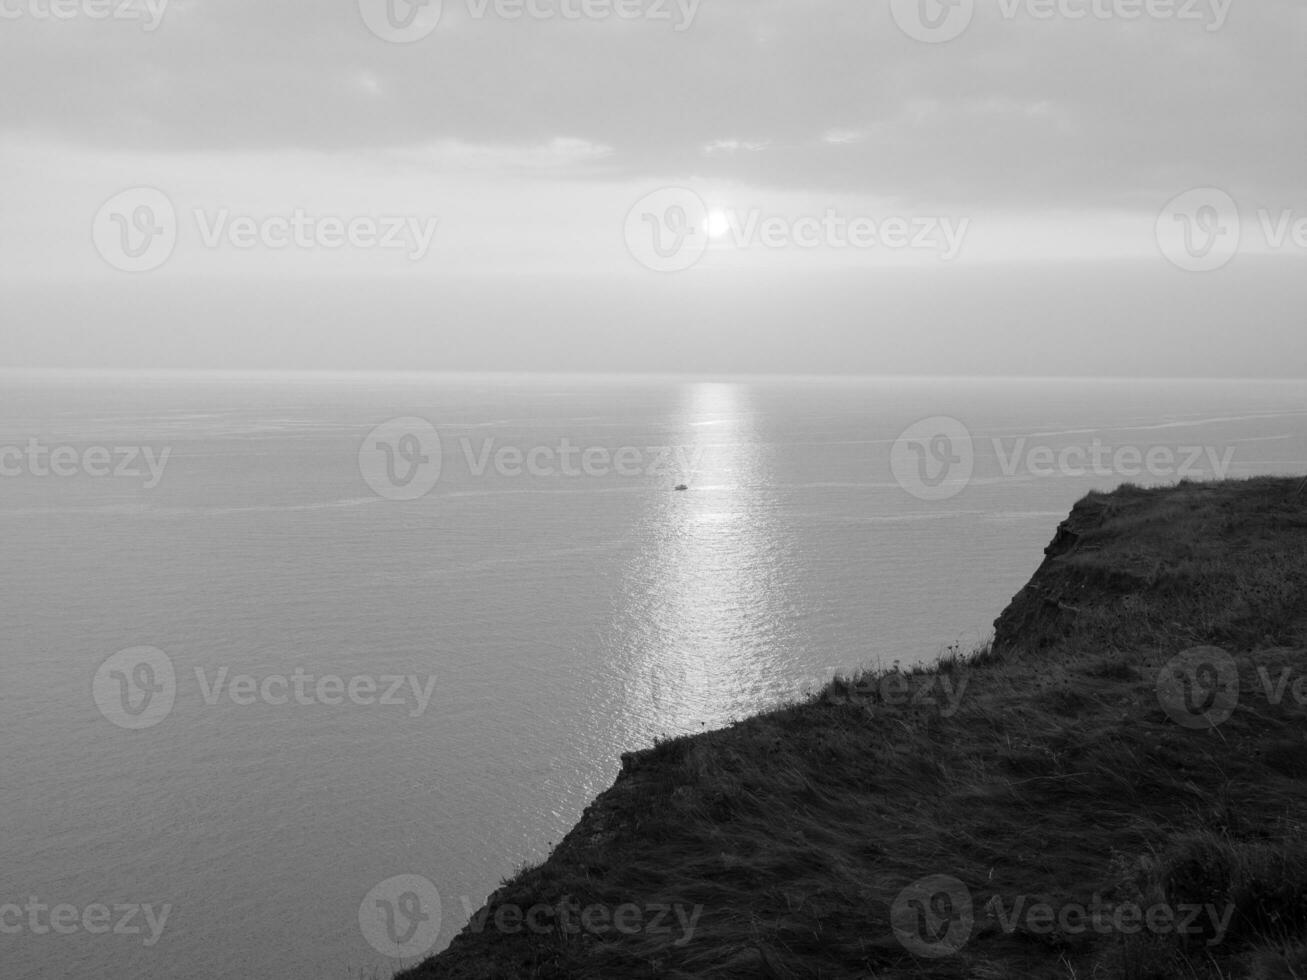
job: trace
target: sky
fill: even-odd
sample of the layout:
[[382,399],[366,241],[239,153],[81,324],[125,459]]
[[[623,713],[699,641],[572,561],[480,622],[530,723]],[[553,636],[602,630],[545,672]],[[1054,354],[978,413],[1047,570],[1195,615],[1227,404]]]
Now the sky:
[[1296,377],[1307,375],[1307,7],[1294,0],[425,0],[0,0],[0,367],[445,370]]

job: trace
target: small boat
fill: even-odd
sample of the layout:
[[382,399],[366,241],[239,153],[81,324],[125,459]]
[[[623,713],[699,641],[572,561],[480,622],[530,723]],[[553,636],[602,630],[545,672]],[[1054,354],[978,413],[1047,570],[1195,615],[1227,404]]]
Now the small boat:
[[686,491],[690,488],[685,484],[679,484],[675,486],[674,490],[680,492]]

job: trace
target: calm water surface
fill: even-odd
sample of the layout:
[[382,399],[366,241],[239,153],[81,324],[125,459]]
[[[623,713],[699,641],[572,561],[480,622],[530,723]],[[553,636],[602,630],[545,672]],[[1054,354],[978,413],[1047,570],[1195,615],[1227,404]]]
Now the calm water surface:
[[[1037,564],[1057,522],[1085,491],[1122,482],[1123,475],[1040,474],[1068,447],[1163,449],[1211,448],[1195,477],[1213,476],[1212,460],[1228,459],[1232,475],[1307,471],[1307,384],[957,381],[727,382],[620,378],[0,375],[0,446],[170,448],[162,478],[0,476],[0,743],[3,765],[0,903],[171,907],[156,943],[141,916],[141,934],[0,933],[4,977],[386,978],[397,965],[366,942],[358,907],[373,885],[401,873],[426,876],[443,895],[439,949],[515,866],[542,858],[616,773],[620,754],[664,735],[716,727],[861,665],[934,658],[949,644],[975,645]],[[401,415],[428,418],[441,434],[441,480],[421,499],[400,502],[375,494],[359,472],[358,448],[372,427]],[[111,723],[92,697],[92,677],[114,652],[143,645],[164,651],[176,669],[175,703],[159,723],[135,732]],[[940,500],[922,499],[896,481],[891,447],[908,426],[937,415],[960,420],[972,437],[975,473]],[[220,677],[290,678],[414,677],[400,704],[298,702],[274,686],[245,704],[213,689]],[[633,475],[519,475],[476,467],[488,451],[563,447],[637,451]],[[676,448],[688,466],[660,466],[656,448]]]

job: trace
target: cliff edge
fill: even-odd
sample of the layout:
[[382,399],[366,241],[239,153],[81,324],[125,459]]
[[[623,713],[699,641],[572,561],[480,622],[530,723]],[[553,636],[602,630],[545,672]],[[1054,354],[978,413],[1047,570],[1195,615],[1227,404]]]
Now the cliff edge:
[[1225,980],[1307,977],[1307,660],[1307,497],[1297,480],[1265,479],[1090,494],[1061,523],[1038,571],[998,618],[991,648],[910,671],[839,678],[811,697],[712,732],[672,740],[622,758],[622,771],[544,863],[507,880],[445,951],[400,976],[403,980],[517,978],[1111,978]]

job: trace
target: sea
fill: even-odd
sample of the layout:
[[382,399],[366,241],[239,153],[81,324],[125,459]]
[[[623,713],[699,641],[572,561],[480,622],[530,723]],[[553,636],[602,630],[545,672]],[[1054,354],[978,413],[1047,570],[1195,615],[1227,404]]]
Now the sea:
[[[489,894],[519,867],[541,861],[618,773],[621,755],[667,737],[717,728],[866,667],[916,664],[985,644],[997,615],[1028,579],[1069,508],[1090,490],[1262,474],[1307,474],[1307,383],[1290,381],[815,378],[4,371],[0,383],[0,973],[4,978],[383,979],[447,945]],[[396,929],[399,910],[417,925]]]

